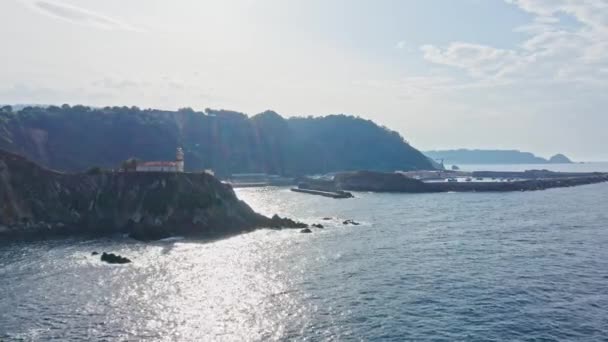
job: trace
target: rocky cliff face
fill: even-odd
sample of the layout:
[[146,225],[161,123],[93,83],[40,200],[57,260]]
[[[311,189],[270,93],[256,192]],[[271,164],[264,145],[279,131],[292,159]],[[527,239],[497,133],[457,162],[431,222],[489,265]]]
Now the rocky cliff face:
[[17,155],[0,151],[0,235],[82,233],[91,234],[127,233],[142,239],[179,235],[194,236],[217,236],[236,233],[262,227],[299,227],[303,225],[276,216],[271,219],[256,213],[245,203],[239,200],[230,186],[223,184],[213,176],[206,174],[176,173],[102,173],[93,175],[87,174],[64,174],[45,169]]

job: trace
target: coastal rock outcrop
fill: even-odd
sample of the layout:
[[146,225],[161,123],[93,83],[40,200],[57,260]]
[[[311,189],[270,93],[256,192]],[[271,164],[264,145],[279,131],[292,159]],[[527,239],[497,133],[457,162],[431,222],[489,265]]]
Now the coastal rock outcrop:
[[131,260],[125,257],[111,253],[107,253],[103,252],[100,258],[101,261],[111,264],[124,264],[131,263]]
[[96,174],[67,174],[45,169],[20,156],[0,150],[0,223],[2,236],[33,234],[37,236],[48,234],[88,234],[99,235],[117,233],[126,233],[139,240],[154,240],[176,235],[185,236],[225,236],[264,227],[279,228],[306,228],[306,224],[277,216],[269,218],[255,212],[245,203],[238,199],[232,188],[207,173],[115,172],[104,172]]

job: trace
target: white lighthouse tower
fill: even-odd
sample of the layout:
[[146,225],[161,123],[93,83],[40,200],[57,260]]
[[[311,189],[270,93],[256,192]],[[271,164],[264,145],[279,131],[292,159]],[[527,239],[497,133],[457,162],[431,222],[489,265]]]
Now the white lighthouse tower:
[[184,153],[182,148],[180,147],[177,148],[176,157],[176,166],[177,172],[184,172]]

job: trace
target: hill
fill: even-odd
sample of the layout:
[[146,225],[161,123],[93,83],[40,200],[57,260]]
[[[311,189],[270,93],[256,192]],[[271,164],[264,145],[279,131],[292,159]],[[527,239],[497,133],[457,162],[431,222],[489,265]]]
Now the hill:
[[449,150],[431,151],[423,152],[429,157],[436,160],[443,159],[445,164],[536,164],[559,163],[572,163],[569,159],[563,155],[559,154],[548,160],[537,156],[529,152],[523,152],[516,150],[477,150],[460,149],[456,150]]
[[434,168],[423,154],[411,146],[397,133],[364,119],[343,115],[286,119],[271,110],[251,117],[238,112],[208,109],[200,113],[187,108],[177,111],[166,111],[133,107],[108,107],[96,109],[86,106],[65,106],[27,107],[15,112],[8,106],[0,110],[0,148],[21,154],[43,165],[57,170],[82,171],[94,165],[106,168],[116,168],[123,160],[134,157],[144,160],[171,160],[174,156],[176,146],[182,146],[185,152],[186,170],[214,169],[218,175],[251,172],[263,172],[287,175],[296,175],[365,169],[383,171],[429,169]]
[[556,154],[549,159],[549,163],[558,164],[568,164],[573,163],[569,158],[562,154]]

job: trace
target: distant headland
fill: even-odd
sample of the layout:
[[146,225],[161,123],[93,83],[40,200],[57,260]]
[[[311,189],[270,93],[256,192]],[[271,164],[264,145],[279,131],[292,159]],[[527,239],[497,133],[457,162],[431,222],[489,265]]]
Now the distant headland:
[[524,152],[517,150],[504,150],[457,149],[453,150],[446,150],[426,151],[424,154],[436,161],[442,161],[446,164],[566,164],[573,163],[569,158],[562,154],[557,154],[547,159],[535,155],[529,152]]

